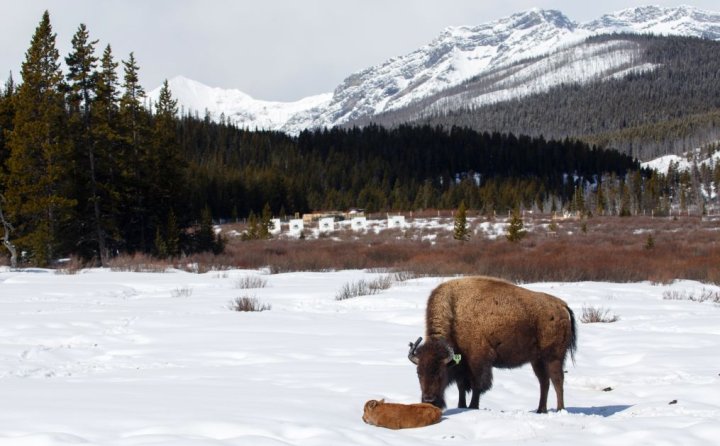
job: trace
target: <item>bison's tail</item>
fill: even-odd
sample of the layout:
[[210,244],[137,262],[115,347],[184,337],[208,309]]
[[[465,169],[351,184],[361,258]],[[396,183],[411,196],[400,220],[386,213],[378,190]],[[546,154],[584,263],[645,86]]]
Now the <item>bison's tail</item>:
[[568,348],[573,364],[575,364],[575,354],[577,347],[577,327],[575,317],[573,312],[569,306],[566,306],[566,310],[568,311],[570,317],[571,327],[571,333],[570,340]]

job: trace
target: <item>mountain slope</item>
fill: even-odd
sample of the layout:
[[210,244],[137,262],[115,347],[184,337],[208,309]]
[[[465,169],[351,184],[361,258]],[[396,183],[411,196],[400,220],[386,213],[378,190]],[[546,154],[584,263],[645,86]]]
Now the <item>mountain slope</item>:
[[[592,144],[615,148],[643,160],[648,160],[662,155],[679,153],[720,139],[720,42],[684,37],[654,37],[631,35],[595,36],[578,47],[583,48],[606,48],[607,53],[601,58],[606,75],[588,77],[586,82],[562,82],[556,75],[564,70],[561,64],[548,73],[539,72],[535,78],[522,85],[515,98],[499,101],[488,101],[488,97],[509,92],[510,88],[493,90],[511,76],[495,79],[492,74],[480,76],[452,90],[428,99],[414,107],[373,117],[374,122],[388,126],[408,122],[448,126],[465,126],[484,131],[497,131],[551,138],[575,137]],[[556,56],[516,64],[503,71],[517,72],[532,71],[534,66],[546,67]],[[612,71],[607,59],[631,56],[635,52],[630,71],[619,62]],[[537,84],[550,77],[544,85]]]
[[[637,48],[621,44],[612,49],[612,56],[608,58],[597,57],[606,49],[591,46],[570,48],[591,36],[616,33],[646,33],[691,36],[720,41],[720,15],[690,7],[668,8],[649,6],[623,10],[584,24],[574,23],[560,12],[535,9],[477,26],[449,27],[427,45],[409,54],[397,57],[349,76],[330,94],[318,96],[291,103],[257,101],[238,91],[225,91],[199,87],[187,88],[171,87],[184,106],[202,113],[205,107],[217,118],[223,112],[226,117],[242,126],[281,130],[295,134],[306,128],[327,127],[366,120],[380,114],[416,106],[429,98],[456,87],[477,76],[490,74],[522,61],[548,55],[557,59],[575,58],[572,64],[564,64],[561,71],[552,74],[547,68],[557,65],[558,60],[549,60],[542,79],[533,83],[534,77],[532,70],[526,70],[507,82],[496,86],[494,95],[486,98],[486,102],[502,101],[546,90],[560,83],[583,82],[640,71],[653,70],[654,66],[636,62]],[[149,95],[157,96],[157,89]]]

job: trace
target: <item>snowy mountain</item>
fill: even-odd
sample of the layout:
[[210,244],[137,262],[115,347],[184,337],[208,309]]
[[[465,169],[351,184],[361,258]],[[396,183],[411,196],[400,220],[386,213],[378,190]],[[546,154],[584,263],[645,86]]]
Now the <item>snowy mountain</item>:
[[[617,33],[644,33],[691,36],[720,41],[720,13],[708,12],[687,6],[672,8],[648,6],[623,10],[584,24],[575,23],[559,11],[534,9],[492,22],[476,26],[449,27],[429,44],[409,54],[397,57],[349,76],[332,93],[312,97],[290,103],[258,101],[239,91],[213,88],[182,78],[175,78],[169,83],[174,95],[185,108],[203,113],[207,109],[215,119],[223,115],[242,126],[275,129],[296,133],[306,128],[330,126],[366,119],[375,115],[417,104],[476,77],[500,72],[511,65],[545,56],[541,65],[530,63],[520,69],[515,66],[509,78],[503,73],[503,83],[493,86],[491,95],[473,99],[470,105],[501,101],[545,90],[561,82],[582,82],[605,77],[621,76],[632,71],[652,70],[653,66],[642,63],[637,56],[639,49],[629,43],[599,44],[582,44],[590,36]],[[158,89],[150,93],[150,98],[157,97]]]
[[[332,97],[330,93],[304,98],[295,102],[278,102],[257,100],[239,90],[209,87],[201,83],[182,76],[177,76],[168,81],[169,87],[174,97],[185,110],[196,112],[202,117],[207,111],[212,119],[219,120],[222,115],[236,124],[242,127],[268,129],[276,129],[297,114],[303,112],[326,106]],[[148,93],[153,102],[158,99],[160,88]]]

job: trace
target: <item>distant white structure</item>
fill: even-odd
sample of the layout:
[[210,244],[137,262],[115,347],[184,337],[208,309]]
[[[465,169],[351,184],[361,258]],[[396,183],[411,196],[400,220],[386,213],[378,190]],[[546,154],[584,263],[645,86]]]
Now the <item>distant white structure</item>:
[[331,232],[335,230],[335,221],[333,217],[327,217],[325,218],[320,218],[318,221],[318,227],[320,232]]
[[303,232],[304,228],[304,224],[303,219],[291,219],[289,222],[289,234],[298,236]]
[[355,231],[363,231],[367,229],[367,221],[366,217],[354,217],[351,221],[351,228]]
[[398,228],[402,228],[406,226],[405,216],[388,216],[388,229]]
[[271,219],[270,222],[269,232],[274,235],[280,234],[282,230],[281,224],[281,220],[279,219]]

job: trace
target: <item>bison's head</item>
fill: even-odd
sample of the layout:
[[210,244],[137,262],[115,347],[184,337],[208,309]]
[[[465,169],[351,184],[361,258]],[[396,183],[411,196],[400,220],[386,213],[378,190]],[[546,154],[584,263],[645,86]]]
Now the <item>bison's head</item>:
[[425,343],[421,345],[422,338],[419,338],[415,343],[410,342],[410,351],[408,355],[409,360],[417,365],[417,372],[422,394],[422,402],[431,404],[442,409],[446,406],[444,398],[444,392],[450,383],[449,368],[453,365],[456,358],[452,348],[445,340],[439,339],[430,339]]

